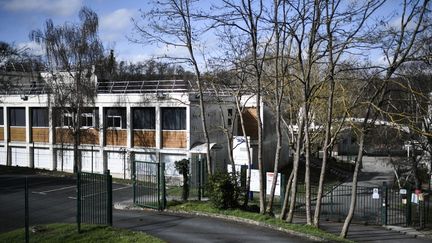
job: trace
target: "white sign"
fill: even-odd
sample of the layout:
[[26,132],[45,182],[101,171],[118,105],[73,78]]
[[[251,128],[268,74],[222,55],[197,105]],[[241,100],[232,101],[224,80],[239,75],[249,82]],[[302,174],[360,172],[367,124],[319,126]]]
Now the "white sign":
[[379,195],[379,189],[377,188],[373,188],[373,193],[372,198],[375,199],[379,199],[380,198]]
[[[272,172],[267,172],[266,175],[266,190],[268,195],[270,195],[272,182],[273,181],[274,173]],[[279,172],[278,175],[276,183],[275,194],[273,195],[280,196],[280,191],[281,191],[280,187],[281,181],[281,175]]]
[[[239,164],[241,165],[246,164],[247,166],[248,162],[248,150],[246,144],[246,139],[244,136],[235,136],[233,140],[233,159],[235,164]],[[252,159],[252,147],[250,150],[251,157]],[[247,137],[248,140],[247,141],[250,141],[249,137]]]
[[413,193],[411,195],[411,202],[417,204],[419,203],[419,199],[417,194]]
[[[251,172],[251,178],[250,187],[250,191],[257,192],[261,191],[260,190],[259,175],[259,170],[255,169],[252,169]],[[274,173],[270,172],[267,172],[266,175],[266,193],[270,195],[271,185],[273,178]],[[280,181],[281,176],[279,172],[278,174],[278,178],[277,179],[275,191],[275,195],[280,196],[280,191],[281,179]]]
[[407,190],[405,189],[400,189],[399,193],[403,195],[406,195],[407,194]]
[[259,170],[256,169],[252,169],[251,172],[250,190],[251,191],[258,192],[260,191],[259,174]]

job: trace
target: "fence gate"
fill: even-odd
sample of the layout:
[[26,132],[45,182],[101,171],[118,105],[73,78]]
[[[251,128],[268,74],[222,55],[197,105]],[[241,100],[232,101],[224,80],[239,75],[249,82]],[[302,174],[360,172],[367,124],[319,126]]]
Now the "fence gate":
[[165,178],[164,174],[165,168],[165,164],[163,163],[150,162],[138,161],[134,161],[133,180],[133,200],[135,205],[162,210],[166,207],[165,187]]
[[109,170],[104,174],[101,174],[82,172],[77,173],[77,218],[78,230],[80,230],[81,223],[98,224],[103,224],[112,225],[112,177]]
[[[410,204],[410,201],[407,197],[403,203],[404,194],[400,194],[400,190],[396,189],[388,188],[384,185],[382,191],[383,197],[383,207],[381,215],[382,215],[382,224],[386,225],[390,225],[409,226],[411,217],[410,212],[408,209],[408,205]],[[408,193],[409,195],[412,193]]]

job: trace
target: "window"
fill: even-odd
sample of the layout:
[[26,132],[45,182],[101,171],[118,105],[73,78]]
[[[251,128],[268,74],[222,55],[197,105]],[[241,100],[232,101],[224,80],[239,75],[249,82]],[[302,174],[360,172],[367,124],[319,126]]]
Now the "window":
[[10,125],[11,126],[24,126],[26,125],[25,120],[25,108],[10,108],[10,113],[9,111],[10,119],[9,117]]
[[72,114],[68,113],[64,114],[63,113],[62,122],[62,126],[65,127],[72,127],[73,125],[73,119]]
[[121,116],[107,116],[107,127],[112,128],[121,128],[122,126],[122,121]]
[[81,126],[84,127],[94,127],[94,114],[92,113],[82,113],[81,116]]
[[230,108],[226,111],[228,111],[228,121],[227,119],[228,126],[231,126],[232,124],[233,110],[234,109]]
[[134,108],[133,111],[133,128],[136,129],[155,129],[155,108],[151,107],[146,107],[148,108]]
[[35,127],[48,127],[48,110],[45,108],[32,108],[32,126]]
[[162,108],[162,129],[165,130],[186,130],[186,108]]
[[126,128],[126,109],[124,108],[108,108],[106,111],[105,126],[108,128]]
[[4,125],[4,119],[3,108],[0,108],[0,125]]

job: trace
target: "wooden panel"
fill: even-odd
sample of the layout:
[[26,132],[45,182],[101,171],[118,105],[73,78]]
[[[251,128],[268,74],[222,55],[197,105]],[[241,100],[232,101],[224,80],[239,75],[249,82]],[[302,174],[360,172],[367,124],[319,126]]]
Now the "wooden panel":
[[140,147],[155,147],[156,145],[156,139],[155,137],[156,133],[155,131],[141,130],[134,130],[133,133],[133,146]]
[[[99,144],[99,130],[97,129],[83,129],[81,130],[80,139],[80,144]],[[72,144],[74,143],[74,139],[73,134],[71,129],[65,128],[56,128],[56,135],[55,133],[56,143],[59,144],[64,143],[68,144]]]
[[81,144],[99,144],[99,131],[100,130],[91,128],[92,129],[89,129],[81,130],[81,134],[80,141]]
[[41,143],[48,143],[49,141],[49,128],[32,128],[32,142]]
[[0,127],[0,141],[3,141],[4,139],[4,128],[2,127]]
[[[257,112],[256,108],[247,108],[242,112],[245,127],[246,135],[247,136],[251,136],[249,137],[253,140],[258,138],[258,120]],[[238,119],[238,135],[243,136],[240,119]]]
[[58,144],[64,143],[69,144],[73,144],[74,142],[73,135],[71,129],[65,128],[56,128],[55,137],[56,141],[54,141]]
[[186,148],[187,142],[187,140],[186,131],[163,131],[162,134],[162,147],[165,148]]
[[106,133],[106,145],[117,146],[126,146],[127,144],[127,130],[125,129],[107,129],[105,135]]
[[26,140],[26,128],[24,127],[10,127],[10,141],[20,141],[25,142]]

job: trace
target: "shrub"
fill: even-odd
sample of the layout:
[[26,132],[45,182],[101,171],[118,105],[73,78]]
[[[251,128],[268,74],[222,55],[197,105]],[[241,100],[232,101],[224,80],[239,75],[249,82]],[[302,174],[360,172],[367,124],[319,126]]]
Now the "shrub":
[[188,183],[189,177],[189,160],[187,159],[183,159],[179,161],[176,161],[175,163],[175,167],[178,172],[183,176],[182,196],[182,200],[185,201],[188,199],[189,193],[189,181]]
[[240,188],[237,183],[235,177],[228,173],[224,172],[217,172],[209,178],[207,185],[208,193],[210,201],[216,208],[222,209],[233,208],[238,207],[238,198],[240,194]]

